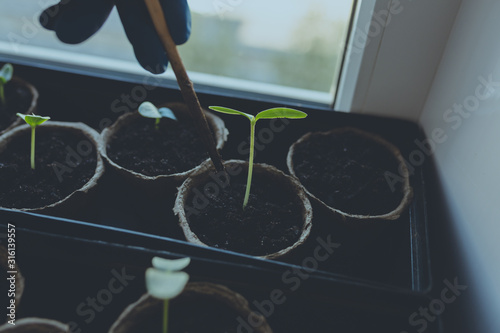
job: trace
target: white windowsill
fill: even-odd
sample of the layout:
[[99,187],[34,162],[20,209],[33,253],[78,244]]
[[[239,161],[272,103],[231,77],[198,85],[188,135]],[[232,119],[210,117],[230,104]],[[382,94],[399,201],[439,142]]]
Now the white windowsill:
[[[14,50],[11,43],[0,41],[0,55],[4,55],[11,59],[17,59],[21,61],[48,65],[52,68],[57,68],[80,74],[102,75],[110,77],[126,76],[140,82],[146,82],[151,85],[165,86],[161,82],[176,80],[170,67],[164,74],[158,75],[149,74],[136,63],[122,60],[110,59],[109,58],[50,49],[44,47],[16,44]],[[189,72],[190,77],[194,84],[198,84],[236,91],[245,91],[271,97],[281,97],[322,104],[326,106],[332,106],[334,97],[332,93],[294,88],[271,84],[225,77],[201,73]]]

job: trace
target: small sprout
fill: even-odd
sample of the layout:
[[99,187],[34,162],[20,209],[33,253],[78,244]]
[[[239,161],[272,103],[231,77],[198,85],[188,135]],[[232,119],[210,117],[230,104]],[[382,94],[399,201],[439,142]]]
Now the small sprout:
[[164,107],[163,107],[159,109],[150,102],[143,102],[139,107],[138,111],[143,117],[156,119],[155,124],[155,129],[157,130],[159,129],[159,125],[161,118],[169,118],[174,120],[177,121],[177,119],[172,110],[168,108]]
[[13,67],[11,64],[7,63],[0,70],[0,101],[2,105],[6,104],[5,98],[4,85],[12,79],[13,73]]
[[274,108],[262,111],[255,116],[236,110],[228,108],[215,106],[211,106],[210,109],[218,112],[235,115],[240,115],[245,117],[250,120],[250,152],[248,174],[246,187],[246,191],[243,204],[243,209],[245,209],[248,203],[250,192],[253,168],[254,154],[255,130],[255,126],[258,119],[270,119],[281,118],[298,119],[307,117],[307,114],[301,111],[289,108]]
[[186,284],[189,279],[189,275],[184,272],[173,272],[157,270],[153,268],[149,268],[146,273],[147,285],[148,292],[154,297],[160,299],[166,300],[174,298],[180,294],[184,288]]
[[27,115],[19,113],[17,113],[17,117],[18,116],[24,120],[31,128],[31,159],[30,157],[31,163],[31,167],[34,171],[35,169],[35,130],[37,126],[45,122],[51,118],[49,117],[44,117],[36,115]]
[[190,263],[190,261],[191,261],[189,257],[179,259],[171,260],[158,257],[154,257],[152,260],[153,267],[164,271],[180,271],[187,267]]
[[168,314],[169,300],[179,295],[184,289],[189,279],[189,275],[181,270],[185,268],[190,264],[190,257],[174,260],[170,260],[158,257],[154,257],[152,261],[153,267],[146,270],[146,286],[149,294],[156,298],[164,300],[163,325],[163,333],[168,333]]

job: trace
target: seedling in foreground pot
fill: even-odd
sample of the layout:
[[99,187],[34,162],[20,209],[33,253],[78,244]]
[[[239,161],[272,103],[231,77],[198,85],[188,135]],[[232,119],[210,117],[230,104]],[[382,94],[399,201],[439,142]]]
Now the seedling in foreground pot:
[[17,113],[17,117],[18,116],[24,120],[31,128],[31,155],[30,159],[31,163],[31,167],[34,171],[35,167],[35,130],[37,126],[45,122],[50,119],[50,117],[46,117],[35,115],[27,115],[19,113]]
[[7,63],[0,70],[0,101],[2,105],[6,105],[4,87],[6,83],[7,83],[12,79],[13,73],[13,67],[11,64]]
[[169,300],[174,298],[182,292],[186,285],[189,279],[189,275],[181,270],[185,268],[190,264],[190,257],[174,260],[170,260],[158,257],[154,257],[152,261],[153,267],[146,270],[146,286],[149,294],[154,297],[164,301],[163,322],[163,333],[168,333],[168,316]]
[[148,102],[143,102],[139,107],[138,111],[143,117],[156,119],[155,122],[155,129],[158,131],[161,118],[169,118],[178,121],[171,109],[164,107],[158,109],[152,103]]
[[256,122],[260,119],[272,119],[281,118],[298,119],[307,117],[307,114],[301,111],[289,108],[274,108],[262,111],[255,116],[236,110],[224,107],[210,106],[211,110],[223,113],[243,116],[250,120],[250,152],[248,174],[247,179],[246,190],[243,205],[243,209],[245,209],[248,203],[250,192],[253,168],[254,154],[255,130]]

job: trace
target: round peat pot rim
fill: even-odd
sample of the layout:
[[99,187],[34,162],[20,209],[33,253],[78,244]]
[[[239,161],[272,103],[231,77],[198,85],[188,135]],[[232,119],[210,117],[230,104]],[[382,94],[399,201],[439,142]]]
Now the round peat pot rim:
[[6,323],[0,327],[0,332],[22,333],[22,332],[45,333],[68,333],[70,329],[69,326],[60,322],[55,320],[42,318],[32,317],[26,317],[28,318],[16,319],[15,325],[13,325]]
[[[273,332],[267,322],[265,317],[260,314],[254,312],[250,309],[248,301],[241,295],[222,285],[205,282],[189,282],[180,296],[181,298],[183,294],[193,294],[212,298],[216,301],[223,303],[228,307],[232,309],[245,319],[251,314],[262,323],[259,327],[254,328],[256,333],[271,333]],[[157,299],[146,293],[141,296],[137,301],[127,306],[110,328],[109,333],[126,333],[135,328],[143,320],[147,318],[147,314],[151,313],[151,309],[163,304],[162,300]]]
[[333,134],[355,133],[355,134],[371,140],[381,145],[389,151],[396,159],[399,163],[400,169],[400,176],[404,177],[404,182],[402,190],[403,196],[398,206],[388,213],[377,215],[363,215],[347,213],[328,205],[309,191],[304,185],[302,185],[306,193],[315,201],[333,213],[341,216],[344,220],[347,218],[359,222],[365,222],[379,220],[395,220],[399,218],[401,214],[410,203],[413,196],[413,191],[410,184],[409,171],[400,151],[396,146],[377,135],[354,127],[342,127],[333,129],[329,131],[319,132],[308,132],[301,137],[290,146],[287,156],[287,163],[288,169],[291,175],[300,182],[295,172],[293,162],[293,157],[296,147],[300,144],[308,140],[314,136],[329,136]]
[[[285,184],[286,188],[295,194],[301,205],[303,224],[301,235],[295,243],[285,248],[273,253],[261,256],[254,256],[263,259],[276,259],[287,255],[305,242],[309,236],[311,231],[313,213],[311,204],[301,184],[294,178],[287,175],[275,167],[271,165],[260,163],[254,163],[253,172],[254,177],[258,174],[270,174],[275,178],[280,180],[281,184]],[[174,212],[179,218],[179,223],[188,242],[208,247],[210,246],[202,242],[199,238],[192,230],[189,225],[184,207],[189,195],[191,189],[205,182],[209,177],[209,171],[214,170],[212,164],[208,161],[201,165],[199,169],[188,178],[184,182],[180,187],[175,201]],[[248,162],[240,160],[229,160],[224,162],[225,166],[232,164],[236,164],[241,165],[248,170]]]
[[[65,131],[81,134],[91,142],[94,148],[96,156],[96,167],[93,175],[85,185],[69,194],[69,195],[54,203],[40,207],[32,208],[20,208],[2,207],[18,211],[33,212],[40,212],[49,209],[55,208],[67,203],[78,193],[87,193],[96,186],[99,179],[101,178],[105,171],[104,162],[99,153],[100,148],[102,144],[99,135],[95,130],[83,123],[77,122],[70,122],[50,121],[37,127],[37,131],[46,131],[50,130]],[[10,142],[16,138],[24,134],[31,135],[31,126],[24,124],[14,128],[0,136],[0,154],[4,151]]]
[[15,285],[16,291],[15,296],[16,308],[18,308],[21,302],[25,287],[25,279],[16,261],[14,264],[14,268],[9,268],[8,261],[8,251],[6,247],[0,245],[0,268],[6,271],[6,272],[11,271],[15,271],[16,273]]
[[[16,76],[14,76],[10,82],[18,85],[23,86],[28,89],[32,97],[30,106],[23,114],[30,114],[35,113],[37,106],[39,95],[38,91],[33,85],[26,81]],[[6,128],[0,131],[0,136],[12,129],[24,123],[21,118],[18,118]]]
[[[113,136],[123,127],[132,123],[137,119],[142,117],[137,110],[133,112],[126,113],[121,116],[110,126],[104,129],[101,134],[101,138],[102,144],[100,148],[100,154],[109,165],[116,170],[133,178],[147,182],[154,182],[155,180],[180,179],[184,179],[193,172],[200,167],[201,164],[182,172],[172,174],[152,176],[148,176],[121,166],[111,159],[107,153],[107,147],[112,141]],[[208,122],[211,126],[216,142],[216,147],[219,151],[223,148],[229,133],[222,119],[215,115],[204,109],[204,113]],[[158,106],[158,108],[165,107],[170,108],[180,121],[190,118],[186,104],[178,102],[172,103],[165,103]]]

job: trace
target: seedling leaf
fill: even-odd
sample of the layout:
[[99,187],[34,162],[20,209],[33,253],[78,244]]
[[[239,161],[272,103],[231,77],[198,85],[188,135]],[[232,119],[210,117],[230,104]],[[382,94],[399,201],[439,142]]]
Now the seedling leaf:
[[0,83],[3,84],[7,83],[8,82],[12,79],[13,73],[14,70],[12,65],[8,63],[6,63],[0,70]]
[[209,109],[219,112],[228,114],[239,115],[245,116],[247,118],[251,121],[253,120],[254,116],[237,110],[229,108],[216,106],[210,106]]
[[174,114],[173,111],[168,108],[163,107],[159,109],[154,105],[150,102],[144,102],[139,106],[138,111],[143,117],[156,119],[155,124],[155,129],[158,130],[159,128],[160,120],[162,117],[171,119],[177,121],[177,119]]
[[155,105],[154,105],[150,102],[144,102],[139,106],[138,110],[140,114],[144,117],[149,118],[155,118],[153,119],[161,118],[162,116],[158,110]]
[[163,108],[158,109],[159,114],[160,112],[161,117],[165,118],[169,118],[173,120],[177,121],[177,119],[175,115],[171,109],[165,107],[161,107]]
[[35,115],[27,115],[19,113],[16,115],[23,119],[26,123],[32,127],[35,127],[47,121],[48,120],[50,120],[50,117],[46,117]]
[[301,111],[289,108],[273,108],[271,109],[265,110],[261,112],[256,115],[256,120],[261,119],[266,119],[285,118],[298,119],[307,117],[307,114]]
[[172,260],[159,257],[155,257],[152,259],[152,263],[153,267],[159,270],[166,271],[180,271],[187,267],[190,263],[191,259],[189,257],[178,259],[176,259]]
[[164,300],[171,299],[177,296],[182,292],[186,285],[189,279],[189,275],[184,272],[169,272],[163,271],[153,268],[148,268],[146,271],[146,286],[149,294],[154,297],[160,299]]

